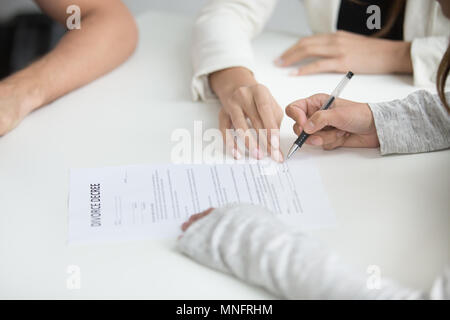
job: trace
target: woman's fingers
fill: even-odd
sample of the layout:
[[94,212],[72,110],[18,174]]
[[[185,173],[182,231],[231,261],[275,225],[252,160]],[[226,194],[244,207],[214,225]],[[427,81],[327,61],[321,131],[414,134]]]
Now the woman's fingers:
[[285,66],[289,66],[293,64],[301,61],[308,58],[330,58],[335,56],[334,50],[328,45],[319,44],[319,45],[304,46],[298,48],[290,54],[280,59],[283,59]]
[[182,231],[186,231],[189,226],[196,221],[202,218],[210,213],[214,210],[214,208],[210,208],[200,213],[195,214],[190,216],[190,217],[187,221],[183,223],[181,227]]
[[257,159],[262,159],[263,155],[258,145],[256,138],[253,133],[249,128],[248,123],[246,117],[243,112],[239,105],[235,104],[230,109],[229,114],[232,124],[236,131],[238,137],[243,141],[251,156]]
[[[285,110],[287,116],[294,120],[297,124],[302,125],[306,122],[308,117],[306,104],[299,100],[290,105],[287,106]],[[294,104],[297,103],[299,104]]]
[[231,132],[232,128],[232,123],[230,118],[222,107],[219,113],[219,128],[222,134],[226,150],[230,154],[236,159],[238,160],[242,158],[242,155],[237,145],[234,137]]
[[297,123],[296,122],[293,126],[293,130],[297,136],[299,136],[303,130],[303,128]]
[[[244,86],[234,90],[230,97],[225,100],[221,113],[226,113],[220,115],[220,127],[224,137],[230,137],[225,132],[227,128],[233,127],[235,131],[232,135],[243,141],[251,157],[258,159],[262,159],[265,155],[265,149],[275,161],[283,162],[283,157],[279,149],[279,129],[283,115],[282,111],[266,87],[260,84],[251,86]],[[231,143],[227,143],[227,150],[236,150],[235,144],[232,147]]]
[[331,35],[325,34],[321,34],[301,39],[294,45],[287,50],[275,61],[278,66],[289,66],[306,58],[313,57],[329,57],[333,55],[335,51],[330,48],[331,39]]
[[317,132],[309,137],[306,141],[305,143],[312,145],[321,146],[325,146],[333,144],[337,141],[341,141],[345,134],[345,131],[340,130],[336,129],[331,129],[329,130],[324,130]]
[[[271,129],[279,129],[273,109],[278,107],[279,108],[267,88],[261,84],[257,84],[249,87],[241,87],[235,90],[230,98],[227,102],[225,109],[231,120],[232,124],[236,131],[236,135],[243,141],[251,156],[257,159],[263,159],[264,153],[259,142],[264,142],[266,146],[270,146],[270,135]],[[250,130],[247,120],[247,116],[250,120],[254,130]],[[262,136],[264,132],[262,128],[267,130],[266,136]]]
[[[287,115],[297,122],[305,120],[307,120],[302,118],[304,113],[308,119],[310,117],[322,107],[324,103],[328,100],[330,96],[326,94],[320,93],[311,96],[307,98],[297,100],[288,105],[285,110]],[[299,112],[303,110],[303,115]],[[300,122],[301,125],[305,122]]]
[[320,73],[333,72],[341,72],[345,71],[339,59],[335,58],[330,58],[328,59],[321,59],[310,63],[306,65],[301,67],[297,70],[290,74],[292,75],[307,75]]
[[274,160],[278,162],[283,162],[283,156],[280,150],[279,124],[278,123],[273,110],[279,107],[274,100],[270,93],[265,87],[261,86],[256,91],[254,95],[254,101],[256,105],[256,109],[264,127],[266,130],[262,136],[262,138],[260,134],[260,138],[263,139],[267,148],[267,152],[271,155]]
[[340,129],[345,130],[346,122],[338,112],[336,112],[336,109],[330,109],[326,110],[320,110],[314,113],[304,125],[304,129],[308,134],[313,134],[319,131],[328,126],[331,126]]

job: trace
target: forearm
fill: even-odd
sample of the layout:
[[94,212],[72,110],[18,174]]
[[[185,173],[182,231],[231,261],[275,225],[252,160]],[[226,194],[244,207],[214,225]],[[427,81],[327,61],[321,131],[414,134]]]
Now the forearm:
[[109,9],[93,10],[84,13],[81,22],[81,29],[68,31],[55,49],[28,67],[10,76],[0,83],[2,87],[14,92],[21,101],[22,112],[26,114],[87,83],[106,73],[125,60],[134,50],[137,40],[137,31],[133,19],[127,11],[120,10],[116,5]]
[[[449,148],[450,146],[450,116],[440,101],[439,97],[423,90],[414,93],[403,99],[380,103],[370,103],[369,105],[372,111],[382,154],[403,153],[411,153],[426,152]],[[447,99],[450,99],[450,94],[447,94]]]
[[179,241],[179,249],[199,262],[208,266],[233,275],[247,282],[264,288],[278,297],[294,299],[358,299],[419,298],[423,296],[419,292],[402,288],[391,283],[382,281],[380,290],[371,290],[367,288],[365,275],[354,272],[343,263],[331,252],[309,237],[288,227],[275,218],[266,210],[258,206],[238,205],[225,209],[217,209],[207,216],[194,223]]
[[384,40],[389,42],[386,48],[387,55],[387,59],[386,59],[388,66],[392,73],[401,73],[410,74],[413,72],[413,68],[411,56],[411,42],[400,41]]

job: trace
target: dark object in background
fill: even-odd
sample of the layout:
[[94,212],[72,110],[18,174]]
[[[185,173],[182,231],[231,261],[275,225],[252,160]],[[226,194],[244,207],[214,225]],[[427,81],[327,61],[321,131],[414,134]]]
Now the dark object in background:
[[[390,0],[342,0],[341,3],[338,15],[338,22],[337,29],[368,36],[373,36],[385,39],[394,40],[403,40],[403,27],[405,11],[406,1],[402,1],[398,0],[394,1]],[[370,15],[366,11],[369,5],[376,5],[380,8],[381,16],[381,30],[372,30],[367,27],[367,20]]]
[[0,79],[1,79],[25,67],[55,47],[58,42],[65,32],[65,28],[45,15],[39,14],[21,14],[12,19],[11,21],[0,25]]

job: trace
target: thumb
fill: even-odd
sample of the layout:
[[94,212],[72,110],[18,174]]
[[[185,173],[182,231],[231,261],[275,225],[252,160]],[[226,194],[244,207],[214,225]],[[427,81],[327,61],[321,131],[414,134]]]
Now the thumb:
[[343,129],[345,122],[343,118],[337,113],[335,109],[331,109],[327,110],[320,110],[316,112],[309,118],[304,127],[305,133],[312,134],[322,129],[327,126],[331,126],[339,129]]

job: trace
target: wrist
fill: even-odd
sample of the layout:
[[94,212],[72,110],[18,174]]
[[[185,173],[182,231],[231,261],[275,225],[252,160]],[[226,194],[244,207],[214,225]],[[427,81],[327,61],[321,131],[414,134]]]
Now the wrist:
[[15,74],[7,78],[0,82],[0,95],[6,95],[13,98],[16,102],[17,107],[20,115],[23,117],[44,104],[44,98],[39,87],[38,83],[29,78],[21,77],[20,72],[19,74]]
[[390,41],[390,49],[388,50],[388,54],[390,57],[391,64],[391,68],[393,73],[401,73],[412,74],[413,70],[411,55],[411,42],[401,41]]
[[250,70],[243,67],[233,67],[214,72],[209,75],[209,80],[211,88],[221,101],[226,97],[232,94],[237,88],[245,86],[251,86],[257,84],[257,82],[253,74]]

